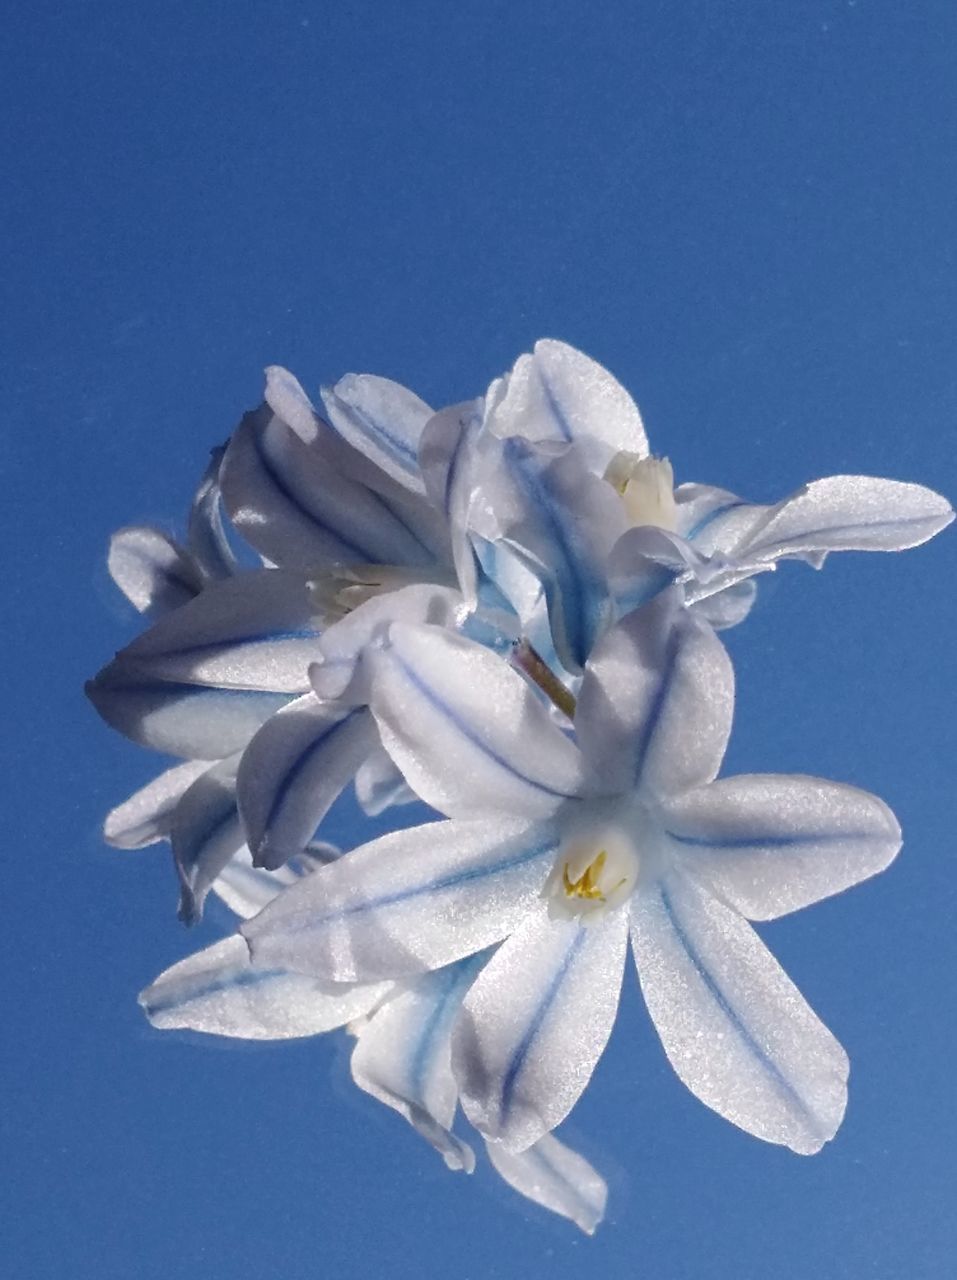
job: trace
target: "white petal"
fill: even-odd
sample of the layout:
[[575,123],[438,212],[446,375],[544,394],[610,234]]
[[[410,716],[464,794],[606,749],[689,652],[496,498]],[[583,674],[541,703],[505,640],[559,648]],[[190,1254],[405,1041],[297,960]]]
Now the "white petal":
[[488,392],[487,426],[499,436],[519,435],[531,440],[581,441],[588,452],[591,468],[600,476],[616,453],[624,451],[643,457],[649,450],[639,411],[629,394],[606,369],[577,349],[557,340],[543,339],[535,344],[534,353],[521,356],[509,374],[493,383]]
[[98,712],[108,724],[135,742],[165,754],[196,759],[212,760],[225,757],[241,750],[264,721],[289,701],[289,694],[251,690],[225,689],[158,680],[148,674],[142,675],[120,659],[108,665],[86,687],[86,693]]
[[683,537],[691,542],[702,555],[728,554],[741,544],[751,531],[765,519],[771,507],[748,502],[727,491],[702,484],[684,484],[675,489],[676,511],[676,530]]
[[424,494],[425,488],[417,463],[419,441],[425,424],[432,415],[432,409],[409,389],[389,379],[368,374],[348,374],[333,387],[322,389],[322,399],[332,426],[356,449],[399,483],[416,492]]
[[579,1099],[609,1038],[618,1006],[627,941],[628,911],[622,908],[587,926],[576,920],[553,919],[542,902],[496,952],[469,991],[453,1035],[452,1061],[463,1108],[472,1124],[489,1140],[499,1141],[512,1150],[525,1150],[561,1122]]
[[340,703],[322,703],[311,692],[289,704],[262,726],[244,751],[237,781],[238,801],[248,843],[257,864],[272,870],[302,852],[335,799],[352,779],[360,763],[377,742],[376,726],[368,710]]
[[740,557],[772,559],[838,550],[894,551],[914,547],[928,540],[953,520],[954,513],[946,498],[920,485],[866,476],[834,476],[812,482],[770,510],[767,519],[736,548]]
[[550,826],[501,820],[475,822],[441,822],[390,833],[350,853],[313,876],[287,890],[242,929],[257,963],[277,964],[336,981],[364,981],[407,976],[440,967],[489,946],[510,932],[536,901],[558,850],[558,836]]
[[291,372],[281,366],[273,365],[265,368],[266,382],[264,396],[265,402],[276,416],[289,426],[304,444],[312,444],[325,427],[303,387]]
[[691,606],[696,615],[716,630],[728,629],[739,624],[748,616],[757,596],[757,585],[751,578],[736,583],[700,600]]
[[354,694],[360,701],[361,683],[350,689],[360,659],[366,647],[382,641],[391,622],[400,621],[426,623],[437,626],[455,628],[464,622],[465,610],[460,593],[455,588],[424,582],[374,596],[360,604],[326,630],[319,644],[319,654],[309,673],[314,690],[321,699],[335,699]]
[[161,530],[148,526],[130,526],[119,530],[112,535],[108,554],[108,569],[115,583],[138,611],[159,616],[179,607],[195,597],[201,589],[202,580],[190,556],[171,538]]
[[171,823],[170,836],[174,860],[181,884],[179,916],[185,922],[191,924],[201,919],[204,900],[212,884],[233,856],[244,845],[244,834],[236,805],[235,776],[239,759],[232,757],[211,767],[188,788],[177,806]]
[[422,976],[387,1000],[362,1029],[351,1062],[353,1080],[361,1088],[403,1115],[442,1155],[450,1169],[472,1172],[475,1163],[471,1149],[452,1135],[451,1128],[457,1106],[457,1090],[451,1070],[451,1030],[462,999],[485,958],[483,954]]
[[900,828],[891,810],[877,797],[853,787],[809,777],[781,775],[745,775],[721,780],[668,801],[662,820],[686,868],[711,886],[717,895],[750,919],[772,919],[841,891],[885,869],[901,845]]
[[222,869],[212,885],[212,890],[232,912],[243,919],[247,919],[258,913],[283,889],[296,882],[302,874],[289,865],[270,871],[252,866],[252,857],[245,844],[233,856]]
[[469,508],[474,495],[473,472],[475,442],[481,422],[484,405],[483,400],[473,400],[441,410],[430,419],[423,430],[420,441],[419,464],[428,495],[434,508],[442,513],[450,534],[452,558],[461,592],[470,605],[476,604],[477,574],[474,556],[469,538]]
[[194,600],[161,619],[124,649],[117,659],[132,672],[158,680],[245,689],[302,692],[308,689],[307,665],[319,655],[318,641],[324,621],[315,609],[306,580],[297,574],[275,569],[254,570],[210,585]]
[[369,655],[373,684],[371,703],[384,744],[416,793],[439,811],[455,817],[482,817],[504,813],[525,818],[545,818],[581,786],[581,762],[578,750],[551,722],[544,705],[503,659],[477,644],[439,628],[395,624],[390,630],[388,647]]
[[681,607],[676,591],[669,591],[623,619],[600,641],[587,668],[577,706],[575,721],[576,734],[598,787],[609,794],[637,787],[650,795],[668,795],[711,780],[719,769],[730,731],[734,704],[734,679],[730,659],[714,632],[690,611]]
[[406,783],[401,773],[388,754],[381,745],[374,748],[360,766],[355,777],[356,798],[367,816],[377,816],[391,806],[414,802],[417,798]]
[[153,1026],[162,1029],[187,1029],[215,1035],[257,1040],[271,1040],[310,1036],[336,1028],[369,1011],[388,990],[388,983],[371,986],[324,985],[314,979],[276,969],[257,970],[251,965],[246,944],[235,934],[173,965],[140,994],[140,1003]]
[[[588,470],[582,447],[536,446],[521,438],[497,439],[491,435],[484,442],[482,467],[475,480],[482,492],[473,504],[469,522],[476,535],[492,543],[504,543],[539,580],[546,599],[555,648],[569,671],[579,671],[596,639],[610,620],[606,567],[611,550],[628,527],[626,511],[612,487]],[[521,599],[510,600],[525,624]],[[506,594],[510,586],[506,579],[495,584]]]
[[150,845],[168,836],[173,813],[184,792],[198,776],[209,768],[209,761],[191,760],[165,771],[110,812],[105,819],[103,832],[105,841],[118,848],[135,849]]
[[328,442],[321,433],[308,445],[284,422],[265,407],[245,417],[229,443],[221,475],[223,498],[234,525],[258,551],[280,566],[311,571],[333,564],[365,563],[430,564],[434,557],[413,528],[380,496],[344,472],[339,456],[344,447],[341,441]]
[[225,447],[213,449],[210,464],[195,494],[190,514],[187,540],[190,554],[206,579],[215,581],[230,576],[239,569],[224,528],[219,477]]
[[562,1143],[551,1134],[547,1134],[532,1146],[523,1152],[512,1152],[500,1143],[487,1143],[487,1151],[492,1164],[503,1179],[522,1195],[545,1208],[570,1220],[588,1235],[592,1235],[604,1216],[607,1199],[607,1183],[585,1158]]
[[815,1152],[836,1133],[846,1106],[847,1056],[741,915],[674,871],[666,880],[639,891],[633,902],[632,940],[644,997],[668,1057],[679,1077],[704,1103],[751,1134],[808,1155]]

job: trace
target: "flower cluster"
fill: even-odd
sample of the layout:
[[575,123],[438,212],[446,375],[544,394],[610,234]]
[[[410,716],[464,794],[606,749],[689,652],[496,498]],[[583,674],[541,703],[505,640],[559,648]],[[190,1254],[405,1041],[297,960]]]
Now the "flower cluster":
[[[947,501],[917,484],[850,475],[814,481],[774,505],[754,504],[706,484],[674,484],[671,464],[651,455],[636,404],[609,372],[568,345],[544,339],[480,398],[435,412],[412,392],[382,377],[349,375],[322,393],[322,414],[286,370],[268,369],[265,401],[215,454],[194,498],[183,543],[150,526],[123,528],[113,538],[108,562],[115,582],[152,624],[96,676],[87,690],[101,716],[133,741],[180,760],[106,818],[106,840],[128,849],[168,840],[180,883],[180,918],[196,921],[211,890],[243,920],[238,932],[169,968],[140,997],[153,1025],[263,1040],[350,1030],[354,1082],[404,1116],[457,1169],[472,1170],[474,1151],[452,1128],[459,1104],[500,1174],[520,1192],[592,1232],[604,1213],[605,1183],[588,1162],[552,1135],[580,1097],[613,1029],[629,941],[648,1011],[675,1072],[703,1102],[754,1136],[812,1154],[836,1133],[846,1105],[847,1057],[751,928],[835,893],[885,868],[900,847],[899,825],[883,801],[854,787],[798,775],[718,776],[731,726],[735,677],[718,632],[747,617],[760,574],[791,558],[819,567],[831,550],[898,550],[924,543],[954,518]],[[322,840],[327,811],[350,784],[368,816],[420,798],[436,818],[340,851]]]

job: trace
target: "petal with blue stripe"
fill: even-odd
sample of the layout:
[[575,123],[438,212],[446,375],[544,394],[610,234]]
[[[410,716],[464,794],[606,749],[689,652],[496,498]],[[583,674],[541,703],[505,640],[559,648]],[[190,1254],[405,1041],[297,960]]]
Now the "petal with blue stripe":
[[309,671],[311,684],[318,696],[324,699],[355,698],[361,700],[365,697],[360,661],[367,648],[383,641],[390,624],[400,621],[452,628],[464,623],[466,612],[461,596],[454,588],[424,581],[375,595],[359,604],[325,631],[319,645],[319,652]]
[[628,910],[622,907],[593,923],[551,918],[545,903],[539,903],[492,957],[467,994],[453,1035],[452,1062],[464,1110],[471,1123],[488,1139],[516,1152],[526,1150],[564,1119],[580,1097],[607,1043],[617,1012],[628,937]]
[[551,338],[537,341],[533,353],[520,356],[510,372],[492,384],[487,395],[486,426],[499,436],[521,436],[531,441],[581,441],[592,469],[600,477],[616,453],[623,451],[643,457],[648,453],[647,439],[637,406],[622,385],[601,365],[569,345]]
[[584,1157],[561,1142],[553,1134],[547,1134],[523,1152],[512,1152],[501,1143],[488,1142],[487,1150],[491,1163],[502,1178],[520,1194],[547,1209],[570,1220],[588,1235],[592,1235],[604,1217],[608,1191],[605,1180]]
[[359,766],[378,741],[375,724],[367,708],[319,701],[311,692],[289,704],[262,726],[244,751],[237,781],[237,796],[246,836],[256,864],[272,871],[303,851],[334,801],[353,778]]
[[869,476],[833,476],[812,482],[768,511],[767,519],[738,544],[736,551],[739,558],[777,559],[783,557],[811,558],[817,568],[826,553],[837,550],[896,551],[920,545],[950,524],[955,515],[948,500],[924,486]]
[[139,1002],[151,1024],[158,1029],[185,1029],[220,1036],[253,1040],[277,1040],[315,1035],[343,1025],[371,1010],[388,991],[388,984],[357,986],[320,983],[315,979],[273,968],[262,970],[253,967],[243,938],[233,935],[171,966],[140,994]]
[[518,924],[538,897],[553,863],[559,840],[551,824],[527,824],[501,818],[491,821],[432,823],[382,836],[285,891],[257,917],[242,926],[257,964],[278,964],[329,980],[353,982],[408,976],[441,967],[497,943]]
[[170,834],[174,862],[181,885],[179,916],[186,924],[195,924],[202,916],[204,901],[214,882],[232,858],[244,846],[245,838],[236,803],[236,772],[239,758],[231,757],[209,768],[186,790],[173,815]]
[[210,584],[197,598],[158,621],[123,650],[116,661],[131,674],[158,680],[220,687],[295,693],[309,688],[307,668],[319,654],[319,641],[324,621],[315,604],[307,580],[299,574],[275,569],[261,569]]
[[839,892],[885,869],[902,844],[900,827],[892,812],[878,797],[854,787],[811,777],[772,774],[729,777],[667,801],[661,817],[674,852],[688,872],[702,880],[724,901],[752,920],[773,919]]
[[382,1005],[362,1028],[351,1061],[352,1076],[357,1086],[399,1112],[443,1157],[449,1169],[473,1172],[474,1152],[451,1132],[457,1105],[457,1090],[451,1069],[451,1033],[463,997],[488,956],[483,953],[432,972],[401,988]]
[[804,1154],[813,1154],[837,1132],[846,1107],[848,1062],[843,1049],[817,1017],[743,917],[675,869],[665,879],[639,889],[632,903],[632,939],[643,995],[667,1055],[678,1076],[701,1101],[749,1133]]
[[312,571],[335,564],[375,563],[398,564],[431,564],[434,554],[407,520],[382,497],[344,471],[338,455],[345,449],[341,441],[327,441],[320,431],[309,445],[266,406],[245,416],[228,446],[221,474],[222,497],[234,525],[261,554],[282,567]]
[[[613,488],[588,470],[580,449],[547,445],[537,446],[517,437],[500,441],[488,437],[480,480],[483,502],[475,507],[470,518],[474,533],[492,543],[503,542],[539,580],[545,594],[556,650],[569,671],[579,671],[597,638],[610,620],[606,563],[613,547],[628,527],[626,513]],[[496,584],[506,594],[510,585],[506,579]],[[521,600],[512,600],[514,608],[521,610]]]
[[415,792],[431,806],[452,817],[492,817],[502,813],[535,820],[549,817],[566,799],[579,793],[583,774],[579,749],[553,724],[542,701],[501,657],[461,636],[437,627],[395,624],[390,628],[388,646],[368,654],[372,683],[371,705],[385,746]]
[[368,374],[347,374],[334,387],[322,389],[323,403],[332,426],[352,446],[400,484],[414,492],[425,494],[425,487],[418,466],[418,447],[424,426],[432,415],[432,409],[412,391],[386,378]]
[[136,849],[148,846],[167,837],[176,807],[187,788],[211,766],[209,761],[191,760],[166,770],[110,812],[104,822],[103,834],[106,841],[115,847],[126,849]]
[[112,534],[108,554],[108,569],[116,585],[139,612],[155,617],[160,617],[193,599],[202,588],[202,578],[190,556],[165,532],[151,526],[128,526]]
[[588,763],[594,785],[609,794],[638,789],[651,797],[672,794],[710,781],[717,775],[730,733],[734,703],[734,678],[730,659],[714,631],[681,604],[679,595],[673,589],[622,619],[597,646],[582,683],[575,716],[576,737]]

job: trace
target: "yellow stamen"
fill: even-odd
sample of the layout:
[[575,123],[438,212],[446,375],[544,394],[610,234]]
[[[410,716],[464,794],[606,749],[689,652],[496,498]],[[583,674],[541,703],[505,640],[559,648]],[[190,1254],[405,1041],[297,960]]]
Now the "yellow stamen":
[[563,868],[563,885],[566,896],[570,898],[574,897],[582,899],[605,901],[605,897],[597,883],[605,864],[607,855],[603,849],[575,882],[570,880],[567,862]]

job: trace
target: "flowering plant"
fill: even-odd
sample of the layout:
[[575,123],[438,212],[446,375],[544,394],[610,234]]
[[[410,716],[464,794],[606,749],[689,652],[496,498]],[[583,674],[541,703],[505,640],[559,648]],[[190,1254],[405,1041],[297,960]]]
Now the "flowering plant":
[[[106,818],[106,840],[125,849],[168,841],[180,884],[179,916],[193,923],[213,891],[243,920],[240,931],[167,969],[140,997],[154,1026],[274,1040],[349,1028],[355,1083],[402,1114],[457,1169],[473,1169],[474,1151],[453,1129],[459,1103],[500,1174],[520,1192],[592,1232],[605,1211],[602,1176],[553,1135],[582,1093],[613,1028],[629,939],[647,1007],[674,1070],[702,1101],[753,1135],[811,1154],[836,1133],[846,1105],[847,1058],[751,928],[837,892],[885,868],[900,847],[899,824],[882,800],[850,786],[802,776],[717,777],[735,709],[733,667],[717,632],[746,619],[759,575],[792,558],[820,567],[832,550],[899,550],[925,542],[954,518],[947,501],[921,485],[857,476],[816,480],[774,505],[757,505],[705,484],[674,484],[670,462],[651,455],[636,404],[609,372],[566,344],[543,340],[480,398],[435,412],[405,387],[371,375],[348,376],[322,394],[322,415],[288,372],[268,370],[265,401],[214,454],[192,504],[184,542],[146,525],[118,531],[108,557],[114,581],[151,623],[87,687],[99,714],[131,740],[179,760]],[[420,798],[438,818],[340,850],[323,841],[325,815],[350,784],[368,816]]]

